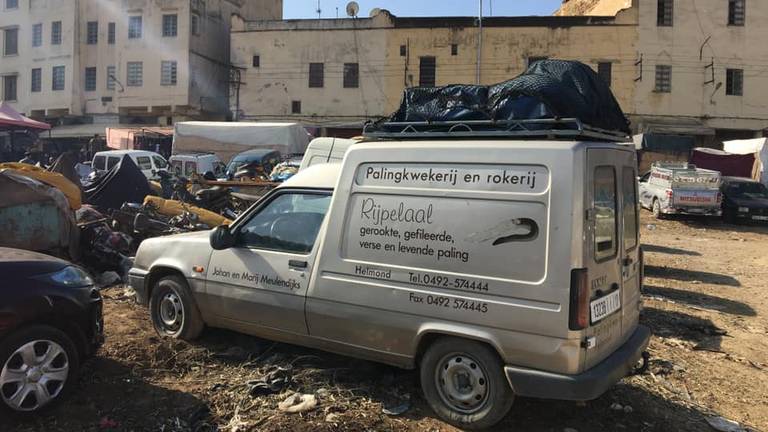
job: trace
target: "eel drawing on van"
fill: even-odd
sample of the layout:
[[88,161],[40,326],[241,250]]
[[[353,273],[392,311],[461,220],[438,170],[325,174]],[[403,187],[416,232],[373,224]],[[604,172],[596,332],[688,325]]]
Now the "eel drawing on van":
[[539,231],[538,225],[533,219],[527,218],[515,218],[508,220],[502,221],[494,227],[481,232],[470,235],[468,239],[470,241],[485,242],[493,240],[492,245],[495,246],[513,242],[522,242],[533,241],[538,237]]

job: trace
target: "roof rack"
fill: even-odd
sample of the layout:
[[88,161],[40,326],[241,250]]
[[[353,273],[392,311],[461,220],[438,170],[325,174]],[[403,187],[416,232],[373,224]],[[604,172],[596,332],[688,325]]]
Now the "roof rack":
[[501,120],[487,120],[416,122],[393,122],[369,123],[364,126],[363,136],[373,138],[419,139],[438,138],[470,138],[489,137],[500,138],[504,137],[561,138],[575,139],[580,138],[586,138],[598,140],[626,142],[630,140],[629,136],[619,131],[611,131],[593,127],[585,124],[576,118],[549,118],[545,119]]

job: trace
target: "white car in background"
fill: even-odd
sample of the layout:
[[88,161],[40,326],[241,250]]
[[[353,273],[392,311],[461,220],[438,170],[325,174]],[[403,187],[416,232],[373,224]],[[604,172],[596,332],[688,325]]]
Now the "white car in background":
[[162,156],[154,152],[142,150],[114,150],[98,152],[94,155],[91,165],[94,170],[101,171],[109,170],[117,164],[127,154],[148,179],[153,179],[158,178],[154,172],[159,171],[167,171],[169,164]]

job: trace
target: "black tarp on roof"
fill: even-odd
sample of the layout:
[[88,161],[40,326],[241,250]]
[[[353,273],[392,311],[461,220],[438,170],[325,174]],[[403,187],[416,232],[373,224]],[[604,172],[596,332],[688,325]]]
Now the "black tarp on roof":
[[102,209],[119,209],[123,203],[142,203],[145,197],[151,193],[147,178],[128,155],[124,155],[120,162],[116,165],[102,177],[98,178],[95,182],[87,186],[84,192],[87,202]]
[[589,66],[577,61],[553,60],[540,60],[531,65],[523,74],[510,80],[489,86],[467,85],[452,85],[441,87],[418,87],[406,89],[399,110],[377,126],[382,127],[388,122],[423,122],[489,120],[511,120],[557,118],[577,118],[582,122],[593,127],[630,134],[629,123],[609,87]]

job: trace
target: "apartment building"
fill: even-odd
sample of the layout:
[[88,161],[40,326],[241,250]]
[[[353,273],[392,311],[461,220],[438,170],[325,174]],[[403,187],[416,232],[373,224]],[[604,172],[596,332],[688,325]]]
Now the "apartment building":
[[760,18],[768,15],[768,3],[751,0],[566,0],[553,17],[485,17],[481,31],[476,17],[401,18],[375,8],[369,16],[343,19],[268,21],[233,20],[231,40],[231,61],[243,71],[238,99],[230,99],[242,119],[291,119],[315,125],[356,125],[394,112],[406,86],[463,83],[493,83],[514,77],[539,58],[577,59],[593,67],[610,85],[636,132],[693,135],[699,144],[711,144],[723,139],[759,136],[768,125],[768,73],[768,52],[759,42],[766,39],[768,28],[760,26]]
[[225,119],[229,111],[228,95],[230,86],[229,36],[230,16],[235,14],[252,19],[280,19],[282,15],[282,0],[0,0],[0,75],[2,82],[0,97],[25,114],[60,125],[76,123],[118,124],[122,123],[165,124],[184,119]]

